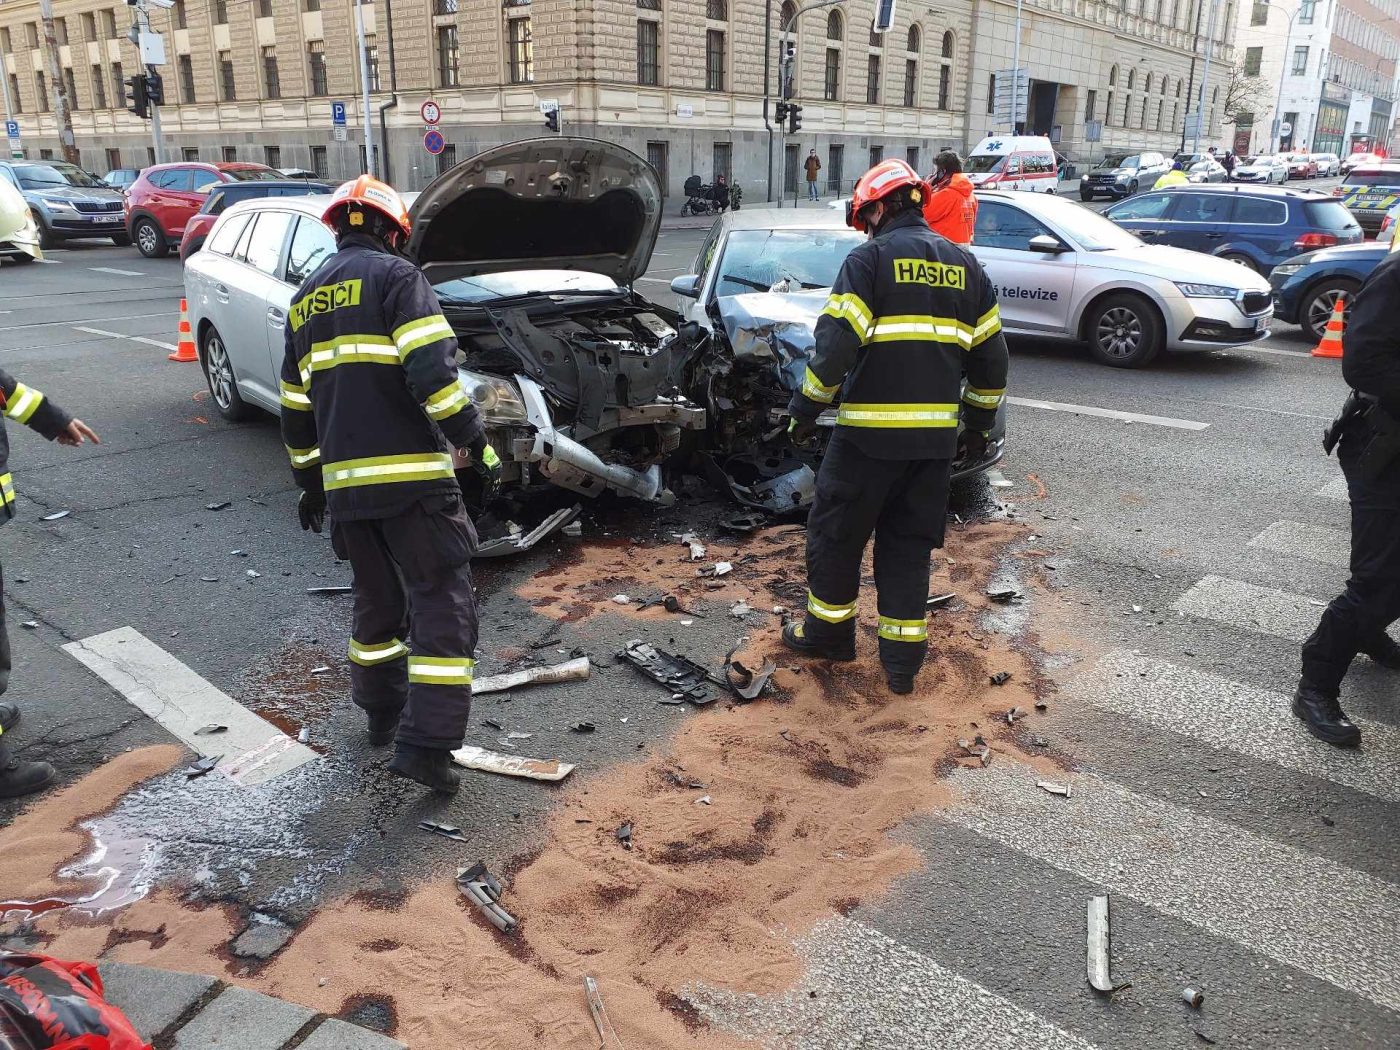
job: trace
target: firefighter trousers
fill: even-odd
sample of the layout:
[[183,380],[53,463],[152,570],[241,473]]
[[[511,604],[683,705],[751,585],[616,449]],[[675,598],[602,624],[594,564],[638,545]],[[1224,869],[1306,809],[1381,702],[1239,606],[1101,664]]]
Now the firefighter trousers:
[[926,609],[931,550],[942,546],[952,463],[947,459],[891,460],[869,457],[836,429],[817,475],[816,496],[808,521],[807,560],[809,595],[803,635],[815,641],[844,642],[854,637],[862,558],[867,544],[874,533],[874,573],[878,596],[880,658],[888,671],[915,673],[923,663],[927,649]]
[[399,714],[397,743],[447,751],[462,746],[469,714],[478,621],[470,564],[476,544],[475,532],[459,495],[427,497],[394,517],[332,523],[332,543],[338,556],[351,562],[354,576],[354,619],[349,649],[353,702],[369,714]]

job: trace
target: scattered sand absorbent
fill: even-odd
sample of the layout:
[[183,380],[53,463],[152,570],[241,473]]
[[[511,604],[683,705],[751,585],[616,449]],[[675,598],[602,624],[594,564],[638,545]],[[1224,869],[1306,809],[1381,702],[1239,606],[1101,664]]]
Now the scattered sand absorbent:
[[[239,970],[226,949],[243,922],[229,907],[189,905],[173,885],[100,920],[67,910],[37,917],[31,928],[49,952],[71,958],[106,957],[176,969],[210,972],[335,1015],[369,999],[396,1018],[396,1035],[414,1048],[437,1046],[586,1048],[597,1044],[580,989],[584,973],[597,975],[613,1022],[629,1049],[751,1045],[709,1029],[675,992],[695,983],[759,994],[779,993],[801,977],[791,941],[821,919],[880,893],[919,863],[915,851],[886,834],[912,814],[937,808],[947,797],[939,777],[964,759],[955,740],[982,732],[995,753],[1031,762],[1001,714],[1014,705],[1030,712],[1043,681],[1033,661],[1005,635],[978,625],[991,605],[982,593],[1023,526],[995,522],[951,530],[932,582],[933,593],[954,590],[962,600],[930,616],[931,657],[911,697],[888,693],[876,657],[874,589],[861,591],[860,660],[849,665],[803,664],[782,650],[775,621],[755,631],[743,657],[751,667],[773,657],[777,697],[748,704],[719,703],[695,715],[638,761],[576,777],[565,785],[540,851],[511,865],[505,904],[522,922],[515,938],[500,936],[457,894],[450,872],[434,871],[406,898],[356,897],[329,903],[304,924],[288,947],[257,971]],[[757,534],[722,552],[737,568],[722,589],[707,590],[682,548],[591,546],[572,564],[545,570],[518,589],[545,614],[580,619],[621,608],[609,599],[620,590],[799,607],[804,533],[778,528]],[[128,788],[185,760],[177,748],[162,746],[124,755],[63,792],[41,800],[0,834],[0,896],[36,898],[76,890],[50,874],[88,848],[77,824],[110,807]],[[634,849],[626,852],[613,835],[623,822],[634,826]],[[991,673],[1012,671],[1008,684],[991,687]]]

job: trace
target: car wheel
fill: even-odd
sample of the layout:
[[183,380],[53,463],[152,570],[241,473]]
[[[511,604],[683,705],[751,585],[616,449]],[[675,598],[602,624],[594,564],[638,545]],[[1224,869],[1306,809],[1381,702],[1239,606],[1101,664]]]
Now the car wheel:
[[1090,202],[1094,200],[1095,196],[1093,193],[1087,193],[1080,191],[1079,196],[1082,202]]
[[114,245],[118,247],[126,247],[131,245],[131,239],[129,235],[125,234],[112,235],[111,240]]
[[203,351],[201,359],[211,397],[222,416],[232,422],[241,422],[253,417],[256,411],[244,401],[238,391],[236,379],[227,347],[217,330],[210,326],[203,339]]
[[59,240],[44,222],[36,220],[36,224],[38,235],[40,249],[46,251],[54,248],[58,245]]
[[1135,195],[1139,190],[1139,184],[1137,180],[1133,180],[1129,186],[1127,196]]
[[1257,267],[1252,259],[1242,253],[1234,252],[1227,252],[1218,257],[1224,261],[1230,262],[1244,267],[1253,272],[1259,272]]
[[136,245],[141,254],[147,258],[161,258],[166,256],[169,250],[168,243],[163,232],[155,222],[148,218],[142,218],[135,223],[132,231]]
[[11,261],[16,264],[23,265],[30,264],[35,261],[33,257],[24,253],[19,253],[11,257]]
[[1299,313],[1300,325],[1310,337],[1320,340],[1331,317],[1337,297],[1346,295],[1345,317],[1349,320],[1351,312],[1351,298],[1360,285],[1355,281],[1339,278],[1328,278],[1306,292]]
[[1164,344],[1164,325],[1155,307],[1142,296],[1131,293],[1120,293],[1106,297],[1091,310],[1085,323],[1085,333],[1092,355],[1099,363],[1118,368],[1135,368],[1145,366],[1157,356]]

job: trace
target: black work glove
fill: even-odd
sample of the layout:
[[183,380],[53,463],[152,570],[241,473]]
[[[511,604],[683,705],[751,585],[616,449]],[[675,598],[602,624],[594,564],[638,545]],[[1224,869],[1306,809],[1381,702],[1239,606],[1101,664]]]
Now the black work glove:
[[482,439],[469,448],[472,469],[481,480],[483,505],[493,499],[500,490],[502,477],[502,466],[500,458],[489,443]]
[[789,439],[794,446],[804,446],[810,444],[816,436],[817,426],[815,420],[805,420],[794,416],[790,418],[788,429]]
[[323,530],[326,502],[324,491],[311,492],[302,490],[298,504],[298,514],[301,527],[304,531],[309,530],[317,534],[321,534]]
[[961,463],[974,464],[980,463],[986,456],[990,438],[990,432],[970,429],[965,429],[959,434],[956,461]]

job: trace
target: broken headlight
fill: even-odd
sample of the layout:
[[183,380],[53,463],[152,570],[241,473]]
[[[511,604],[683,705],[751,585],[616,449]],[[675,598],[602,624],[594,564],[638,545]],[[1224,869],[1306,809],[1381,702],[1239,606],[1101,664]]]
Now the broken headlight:
[[527,422],[527,413],[519,391],[514,383],[501,378],[459,369],[460,381],[487,424],[514,424]]

